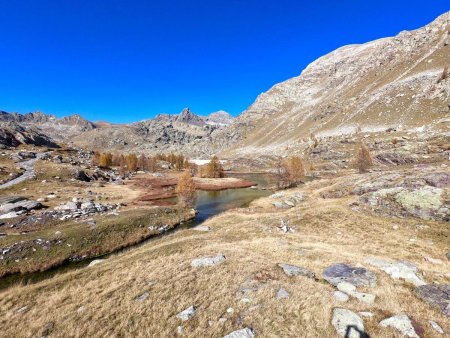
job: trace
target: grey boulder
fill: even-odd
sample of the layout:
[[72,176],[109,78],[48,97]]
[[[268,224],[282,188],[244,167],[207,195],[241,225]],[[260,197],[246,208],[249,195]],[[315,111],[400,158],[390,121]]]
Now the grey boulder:
[[417,287],[414,292],[418,297],[432,305],[440,309],[445,316],[450,317],[450,284],[445,285],[425,285]]
[[383,320],[378,324],[382,327],[390,327],[394,328],[400,332],[405,336],[412,338],[420,338],[418,334],[417,334],[415,330],[412,322],[408,316],[403,314],[401,315],[394,316]]
[[311,271],[304,268],[289,264],[282,263],[277,265],[282,268],[285,274],[289,276],[304,276],[313,279],[315,279],[315,273]]
[[195,259],[191,262],[191,266],[194,267],[202,267],[213,266],[221,263],[225,261],[225,256],[221,253],[216,256],[212,257],[207,257]]
[[372,287],[376,285],[377,279],[375,274],[367,269],[363,268],[352,267],[343,263],[338,263],[330,266],[324,270],[323,275],[324,279],[332,285],[336,286],[340,283],[345,282],[358,286]]
[[364,325],[363,321],[360,316],[353,312],[349,310],[341,308],[335,308],[333,311],[332,324],[336,330],[339,335],[348,338],[363,338],[367,337],[364,331]]

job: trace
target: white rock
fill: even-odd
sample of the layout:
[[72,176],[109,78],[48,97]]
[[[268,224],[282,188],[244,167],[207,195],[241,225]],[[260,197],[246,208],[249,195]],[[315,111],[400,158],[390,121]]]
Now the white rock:
[[277,291],[276,298],[277,299],[282,299],[287,298],[289,297],[289,293],[283,288],[281,288]]
[[216,256],[212,257],[208,257],[195,259],[191,262],[191,266],[194,267],[204,267],[216,265],[221,263],[225,261],[225,257],[223,254],[219,254]]
[[254,338],[255,336],[255,335],[254,331],[250,328],[245,328],[240,330],[234,331],[224,336],[223,338]]
[[414,265],[406,262],[389,262],[381,259],[371,258],[366,261],[372,265],[380,268],[387,273],[394,279],[402,279],[412,284],[417,287],[417,286],[426,285],[426,284],[421,278],[416,275],[417,269]]
[[437,323],[435,321],[429,320],[430,324],[434,330],[440,334],[444,334],[445,333],[441,326]]
[[363,302],[370,305],[374,303],[375,299],[375,295],[374,295],[367,293],[363,293],[356,291],[356,287],[354,285],[347,282],[342,282],[337,285],[338,290]]
[[105,260],[103,259],[95,259],[89,263],[88,267],[91,267],[101,263]]
[[18,216],[17,212],[8,212],[8,213],[1,215],[0,214],[0,219],[7,219],[14,218]]
[[196,309],[194,306],[190,306],[190,307],[181,312],[176,315],[176,317],[182,320],[182,321],[186,321],[193,317],[196,313]]
[[403,314],[404,315],[399,315],[395,316],[382,320],[379,324],[380,326],[385,327],[391,327],[396,329],[402,333],[404,335],[411,338],[420,338],[415,331],[413,326],[408,316]]
[[136,300],[141,301],[143,301],[149,297],[149,292],[146,292],[136,298]]
[[443,262],[442,260],[429,257],[425,257],[426,258],[424,259],[432,264],[436,265],[440,265],[444,263]]
[[371,318],[375,315],[371,312],[364,311],[366,312],[359,312],[359,316],[360,315],[363,317]]
[[193,228],[192,229],[196,231],[198,231],[207,232],[211,230],[212,229],[208,226],[204,226],[200,225],[198,226],[197,226]]
[[233,314],[234,312],[234,308],[230,308],[232,307],[229,308],[225,311],[230,314]]
[[346,293],[339,291],[335,291],[334,294],[335,299],[341,302],[347,302],[349,298],[349,297]]
[[348,338],[360,338],[364,330],[364,324],[362,319],[355,313],[349,310],[341,308],[335,308],[333,311],[332,325],[334,326],[336,330],[339,335]]

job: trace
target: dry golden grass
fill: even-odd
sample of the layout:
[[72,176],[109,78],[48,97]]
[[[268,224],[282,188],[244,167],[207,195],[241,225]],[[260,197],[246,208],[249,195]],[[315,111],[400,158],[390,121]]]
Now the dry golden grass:
[[[48,322],[55,322],[52,337],[122,337],[175,337],[178,325],[184,325],[184,337],[220,337],[243,326],[253,327],[258,337],[335,337],[336,333],[330,323],[333,307],[343,307],[355,311],[371,311],[376,315],[371,319],[364,319],[366,329],[372,337],[396,337],[398,333],[390,329],[379,329],[378,322],[390,315],[405,313],[420,323],[425,331],[424,337],[435,337],[428,320],[436,320],[446,332],[450,332],[450,325],[447,318],[414,296],[411,286],[401,281],[394,281],[385,273],[364,263],[368,257],[409,260],[417,264],[428,282],[448,283],[450,269],[447,262],[438,266],[425,261],[425,256],[444,260],[450,234],[448,223],[386,218],[351,211],[348,206],[353,197],[337,199],[322,199],[319,193],[334,183],[340,183],[336,180],[311,182],[302,188],[307,194],[306,200],[297,207],[282,212],[271,207],[269,198],[256,201],[249,208],[231,211],[210,219],[207,223],[213,230],[208,233],[184,230],[150,242],[143,246],[113,257],[98,265],[67,273],[34,285],[13,287],[2,293],[0,299],[0,325],[3,329],[0,336],[11,337],[36,336]],[[361,291],[374,293],[377,297],[374,305],[370,306],[353,299],[346,303],[338,303],[333,296],[334,287],[321,280],[323,268],[338,262],[365,266],[377,274],[378,284],[372,289],[357,288]],[[313,270],[320,279],[316,281],[302,277],[287,277],[276,264],[289,263]],[[223,264],[206,268],[192,268],[189,262],[198,257],[214,255],[221,252],[227,257]],[[183,324],[175,315],[191,305],[198,307],[196,316]],[[291,226],[296,226],[297,232],[285,234],[277,230],[281,218],[289,220]],[[259,290],[244,295],[239,288],[250,280],[257,280]],[[274,295],[281,286],[291,294],[288,299],[276,300]],[[416,231],[416,223],[428,224],[430,229]],[[148,291],[150,296],[141,302],[135,298]],[[251,299],[250,303],[241,302],[242,297]],[[232,315],[225,311],[230,307],[235,309]],[[222,317],[229,318],[222,324],[217,320]],[[399,225],[399,230],[392,230],[393,223]],[[27,311],[17,312],[26,305]],[[413,243],[408,240],[413,237],[418,239]]]

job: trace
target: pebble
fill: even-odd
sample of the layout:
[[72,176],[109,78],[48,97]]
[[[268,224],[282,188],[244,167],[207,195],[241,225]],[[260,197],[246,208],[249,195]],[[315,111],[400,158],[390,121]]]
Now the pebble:
[[196,308],[193,306],[191,306],[176,315],[176,317],[182,320],[182,321],[186,321],[193,317],[196,313]]
[[281,288],[277,291],[276,298],[277,299],[282,299],[287,298],[289,297],[289,293],[283,288]]
[[224,336],[223,338],[254,338],[255,336],[255,332],[250,328],[246,327],[246,328],[240,330],[234,331]]
[[143,301],[149,297],[149,292],[146,292],[136,298],[137,301]]
[[347,302],[349,300],[349,296],[345,293],[341,291],[335,291],[334,294],[335,299],[341,302]]
[[440,334],[444,334],[445,333],[441,326],[437,323],[434,321],[430,320],[429,322],[433,329]]

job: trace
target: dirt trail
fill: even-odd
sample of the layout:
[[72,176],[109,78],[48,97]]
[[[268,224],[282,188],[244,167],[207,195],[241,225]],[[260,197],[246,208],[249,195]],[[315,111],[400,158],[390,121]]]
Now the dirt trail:
[[4,189],[20,183],[33,177],[34,173],[34,166],[35,162],[41,158],[45,153],[36,153],[36,158],[30,159],[26,161],[18,163],[19,167],[25,170],[25,172],[20,176],[3,184],[0,185],[0,189]]

